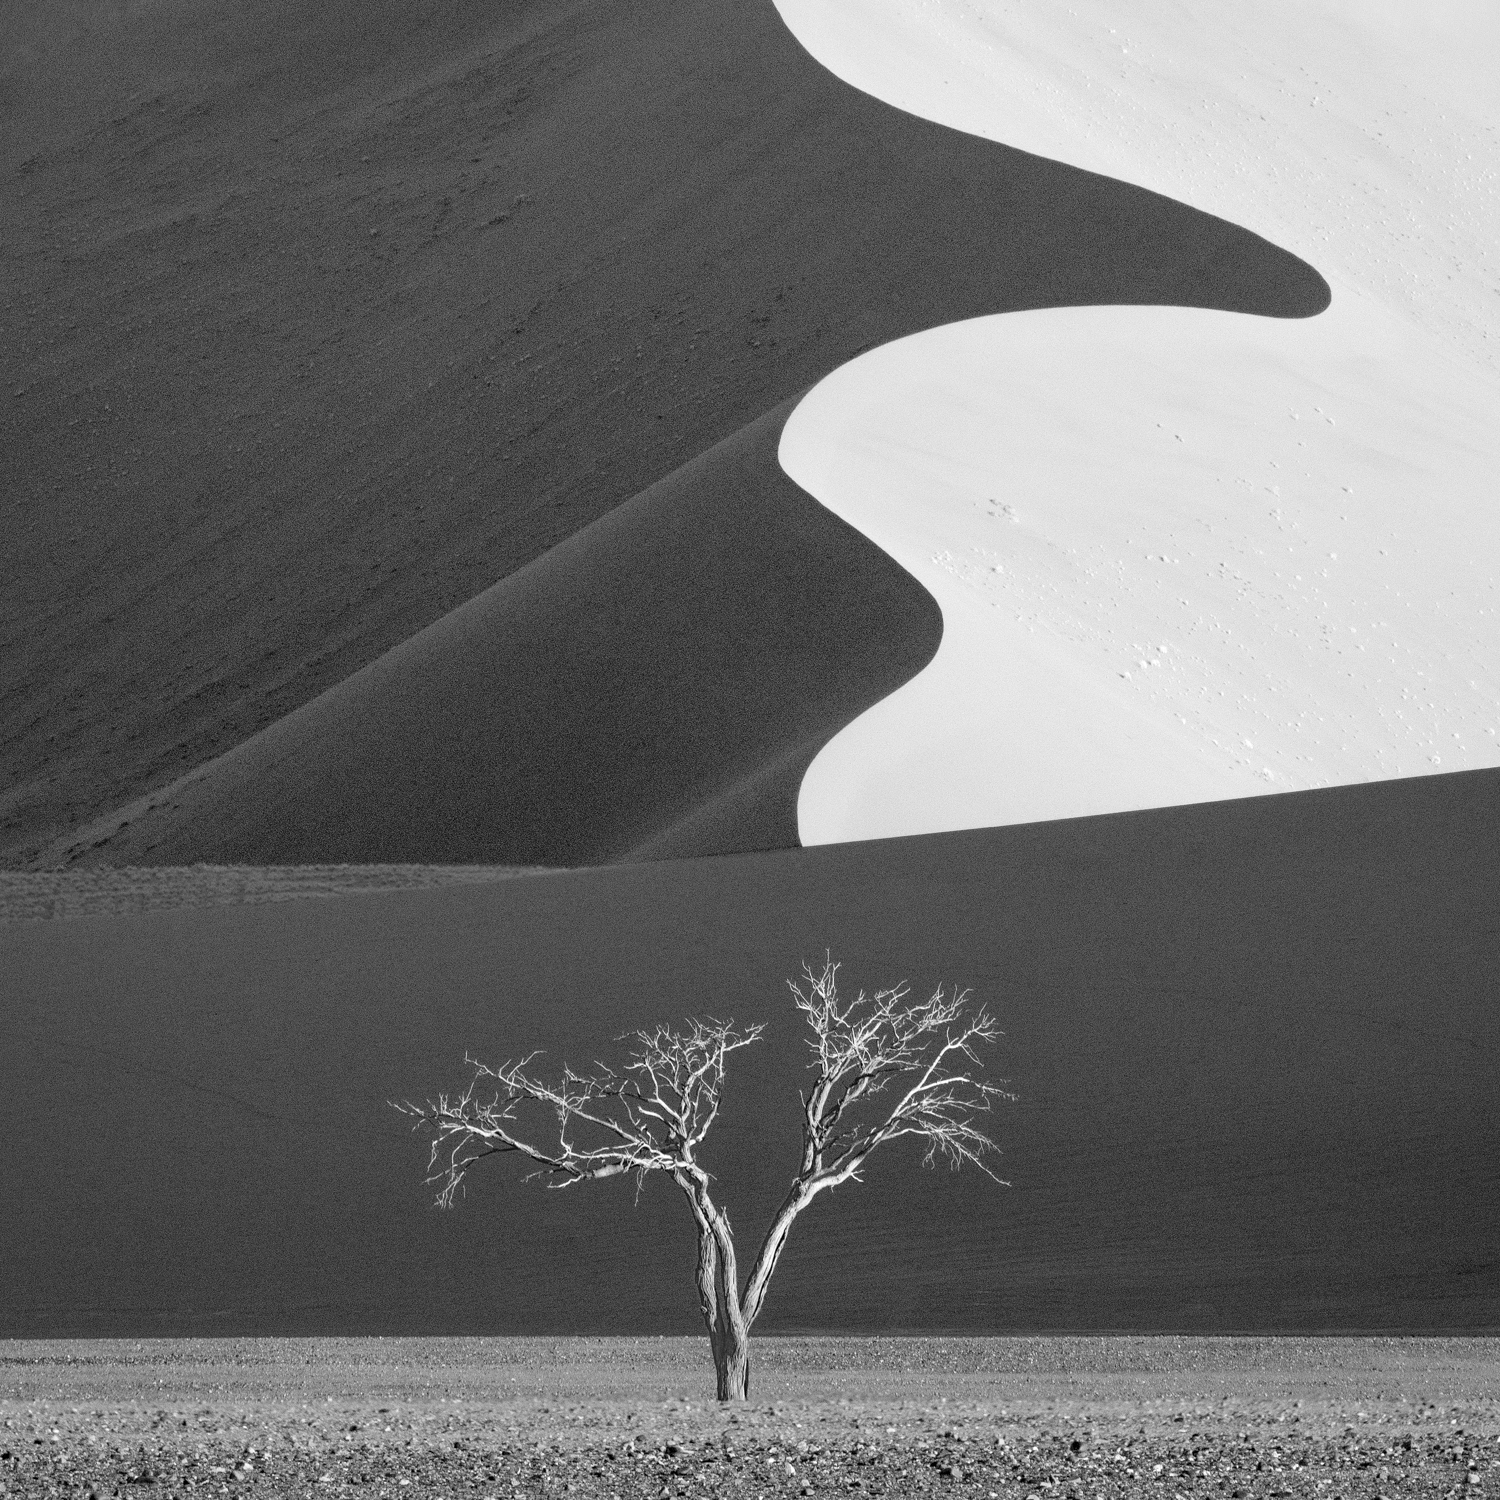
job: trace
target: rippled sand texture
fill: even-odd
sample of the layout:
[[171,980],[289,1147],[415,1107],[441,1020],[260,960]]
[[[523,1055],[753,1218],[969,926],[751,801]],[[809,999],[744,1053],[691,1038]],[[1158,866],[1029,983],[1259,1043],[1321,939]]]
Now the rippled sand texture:
[[941,602],[945,643],[928,671],[848,727],[811,766],[798,805],[803,842],[884,836],[1216,799],[1500,764],[1500,704],[1489,664],[1499,643],[1500,517],[1492,478],[1500,455],[1500,319],[1492,287],[1500,205],[1493,168],[1495,86],[1482,67],[1500,31],[1494,12],[1467,2],[1411,15],[1338,2],[1197,17],[1191,28],[1164,2],[1135,8],[1125,26],[1100,3],[1036,12],[995,4],[779,1],[780,13],[811,52],[848,82],[918,115],[1166,193],[1254,230],[1315,264],[1333,290],[1329,310],[1300,322],[1185,309],[1095,308],[1004,315],[924,333],[865,355],[822,381],[789,422],[780,456],[790,475],[899,559]]

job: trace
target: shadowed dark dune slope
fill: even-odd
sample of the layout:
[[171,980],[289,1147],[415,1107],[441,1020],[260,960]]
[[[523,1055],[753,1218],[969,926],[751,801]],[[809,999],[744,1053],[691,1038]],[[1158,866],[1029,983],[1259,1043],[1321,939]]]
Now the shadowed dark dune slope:
[[[0,237],[6,259],[3,432],[0,736],[0,849],[10,861],[221,754],[770,411],[863,348],[924,327],[1003,309],[1086,303],[1179,303],[1293,317],[1319,311],[1328,289],[1310,267],[1241,229],[1135,188],[942,129],[863,96],[820,69],[785,31],[769,0],[503,0],[478,8],[415,0],[309,6],[282,0],[162,0],[150,5],[0,0],[7,45],[0,99]],[[786,805],[767,795],[752,844],[787,826]],[[740,620],[747,654],[778,626]],[[655,738],[683,728],[667,698]],[[699,767],[662,799],[672,806],[700,777]],[[420,858],[459,857],[435,835]],[[630,749],[600,740],[601,763]],[[623,641],[620,671],[640,660]]]
[[797,844],[796,795],[806,764],[836,730],[917,672],[938,648],[943,626],[938,606],[895,561],[797,489],[775,457],[789,403],[614,511],[241,746],[92,831],[67,856],[120,864],[315,863],[330,849],[345,861],[398,863],[434,850],[462,863],[602,863],[647,851],[654,857]]
[[738,1055],[711,1162],[745,1238],[782,1192],[794,1153],[803,1045],[781,978],[831,945],[851,983],[963,981],[996,1005],[1008,1036],[994,1060],[1021,1098],[995,1118],[1010,1189],[967,1174],[924,1173],[898,1150],[800,1220],[767,1307],[765,1328],[1492,1329],[1500,1325],[1500,772],[1485,771],[1096,819],[706,860],[638,864],[430,892],[41,923],[1,930],[0,1109],[7,1149],[0,1156],[0,1333],[693,1330],[692,1231],[674,1190],[615,1183],[551,1194],[492,1161],[456,1213],[438,1214],[420,1180],[426,1152],[381,1101],[460,1082],[465,1048],[495,1060],[541,1045],[581,1065],[625,1027],[697,1011],[771,1022],[767,1043]]

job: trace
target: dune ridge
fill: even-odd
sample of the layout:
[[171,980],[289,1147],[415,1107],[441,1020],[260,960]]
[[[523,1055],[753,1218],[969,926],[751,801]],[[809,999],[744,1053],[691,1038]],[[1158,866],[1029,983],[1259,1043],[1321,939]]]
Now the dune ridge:
[[927,594],[883,553],[802,495],[776,462],[785,404],[210,765],[74,837],[47,857],[61,863],[356,863],[595,864],[632,857],[644,846],[676,856],[796,842],[791,813],[804,766],[834,731],[925,665],[940,641],[941,621]]
[[[0,849],[16,865],[247,741],[871,347],[920,329],[1008,309],[1107,302],[1189,304],[1297,316],[1325,305],[1328,287],[1306,263],[1231,225],[1157,195],[910,117],[846,85],[808,57],[767,0],[443,10],[420,0],[380,0],[379,47],[368,8],[172,4],[94,18],[93,34],[32,44],[50,11],[24,12],[25,84],[9,96],[25,115],[32,147],[0,204],[26,337],[0,347],[15,475],[4,496],[15,583],[0,592],[0,647],[12,669],[0,694]],[[743,847],[795,840],[795,769],[739,825]],[[462,837],[399,858],[479,859]],[[742,617],[741,649],[753,656],[779,627]],[[303,840],[297,856],[328,861],[378,856]],[[664,828],[620,825],[609,847],[650,843]],[[494,684],[470,683],[477,714]]]
[[966,4],[777,0],[792,31],[836,74],[897,108],[1157,189],[1246,225],[1314,262],[1333,286],[1332,306],[1297,326],[1165,308],[1026,312],[920,334],[866,355],[824,379],[788,423],[782,461],[807,489],[902,560],[939,600],[949,629],[927,673],[849,727],[811,766],[798,807],[805,842],[876,837],[1233,797],[1500,764],[1500,695],[1489,665],[1500,645],[1500,523],[1491,478],[1500,462],[1500,322],[1491,288],[1500,203],[1491,172],[1493,81],[1478,62],[1498,39],[1493,8],[1463,0],[1442,21],[1334,0],[1212,16],[1186,29],[1175,6],[1146,4],[1124,18],[1102,3],[1036,14]]

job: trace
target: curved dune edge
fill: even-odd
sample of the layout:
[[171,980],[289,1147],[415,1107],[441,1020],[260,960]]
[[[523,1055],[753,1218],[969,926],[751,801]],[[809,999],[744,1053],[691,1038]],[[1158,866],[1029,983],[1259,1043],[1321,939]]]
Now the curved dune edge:
[[[1500,208],[1494,189],[1466,194],[1465,148],[1483,139],[1482,74],[1456,56],[1450,93],[1440,61],[1465,41],[1412,22],[1404,54],[1388,17],[1362,25],[1360,44],[1393,62],[1390,96],[1371,92],[1366,52],[1348,49],[1339,4],[1309,8],[1284,32],[1261,16],[1183,35],[1175,17],[1149,5],[1123,22],[1097,7],[1033,17],[970,6],[777,0],[790,29],[837,76],[902,109],[1185,197],[1312,256],[1334,284],[1332,309],[1296,326],[1161,309],[1034,312],[920,334],[835,371],[804,400],[786,431],[781,460],[805,488],[895,555],[939,598],[947,627],[943,651],[922,676],[846,730],[811,765],[798,805],[804,843],[880,837],[1184,803],[1500,764],[1500,698],[1487,665],[1499,645],[1500,520],[1490,478],[1500,465],[1500,390],[1492,375],[1500,328],[1484,278]],[[1426,171],[1411,143],[1438,118],[1451,121]],[[1405,216],[1443,206],[1435,233],[1412,246]],[[1496,25],[1472,6],[1460,7],[1475,27]]]
[[1005,315],[923,335],[869,355],[831,376],[802,403],[783,435],[782,463],[796,480],[907,566],[942,606],[945,644],[926,672],[843,731],[814,761],[800,791],[799,828],[804,843],[834,842],[1172,805],[1500,765],[1500,688],[1491,669],[1500,640],[1500,509],[1492,499],[1500,452],[1493,406],[1462,367],[1426,359],[1404,324],[1352,299],[1305,323],[1277,324],[1192,310],[1090,309]]
[[936,651],[942,623],[930,596],[887,556],[801,492],[781,471],[775,452],[789,407],[782,406],[224,756],[50,851],[53,861],[145,865],[387,863],[585,864],[795,844],[795,791],[810,757],[838,728],[918,671]]
[[1432,7],[1368,6],[1353,0],[1268,0],[1253,9],[1222,7],[1187,26],[1174,0],[1142,0],[1125,15],[1109,0],[1078,0],[1066,7],[1029,7],[945,0],[773,0],[784,23],[813,57],[852,88],[926,120],[1159,193],[1252,231],[1315,265],[1336,284],[1374,299],[1470,363],[1500,375],[1500,314],[1493,291],[1500,278],[1500,182],[1494,174],[1494,58],[1500,51],[1500,12],[1483,0],[1454,0]]
[[[149,6],[109,32],[99,85],[82,91],[67,68],[38,59],[29,86],[73,101],[101,127],[50,113],[13,198],[20,296],[57,335],[55,363],[17,356],[18,473],[32,498],[13,537],[18,588],[0,592],[0,627],[14,688],[0,703],[0,756],[13,778],[0,797],[0,860],[30,864],[78,829],[217,758],[867,349],[927,327],[1011,309],[1107,302],[1195,305],[1296,317],[1326,306],[1328,286],[1304,261],[1237,227],[1156,194],[914,118],[848,86],[808,56],[768,1],[435,10],[417,0],[383,0],[380,28],[324,6],[260,27],[243,7],[207,0],[180,34]],[[140,202],[204,183],[193,218],[139,221]],[[755,831],[749,841],[795,841],[794,785]],[[146,55],[162,95],[125,106]]]

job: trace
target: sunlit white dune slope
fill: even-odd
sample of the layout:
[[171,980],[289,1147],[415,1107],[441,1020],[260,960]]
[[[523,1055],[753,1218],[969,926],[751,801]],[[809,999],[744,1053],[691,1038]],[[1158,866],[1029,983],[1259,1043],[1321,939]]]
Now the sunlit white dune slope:
[[1005,315],[925,333],[866,355],[822,381],[787,425],[780,458],[797,482],[896,556],[940,600],[945,643],[928,671],[843,731],[811,766],[799,802],[800,837],[820,842],[1092,813],[1500,764],[1495,678],[1500,572],[1500,319],[1493,250],[1500,233],[1494,153],[1499,92],[1488,76],[1500,22],[1478,3],[1411,9],[1338,3],[1204,12],[1153,0],[1122,20],[1101,3],[1046,8],[943,0],[777,0],[783,18],[819,61],[857,87],[924,117],[1165,192],[1253,229],[1314,262],[1334,289],[1331,309],[1306,323],[1164,308],[1084,308]]
[[1500,605],[1500,515],[1493,498],[1494,453],[1486,391],[1446,361],[1429,361],[1413,387],[1400,357],[1407,329],[1386,319],[1388,361],[1334,337],[1347,319],[1338,304],[1323,319],[1291,324],[1173,309],[1100,308],[999,315],[899,341],[844,368],[804,401],[783,439],[782,460],[799,482],[900,560],[941,601],[945,642],[928,670],[852,724],[817,758],[804,781],[799,813],[804,842],[981,826],[1491,765],[1499,761],[1494,663]]

